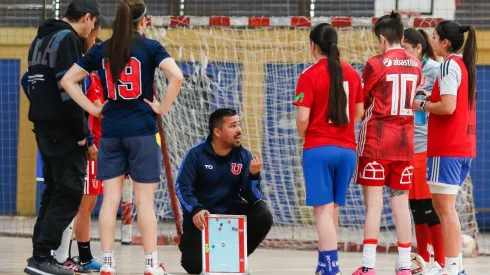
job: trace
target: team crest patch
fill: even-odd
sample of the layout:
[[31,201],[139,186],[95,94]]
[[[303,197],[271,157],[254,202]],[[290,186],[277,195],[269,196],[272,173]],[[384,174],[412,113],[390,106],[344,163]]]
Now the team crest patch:
[[241,172],[242,168],[242,164],[240,163],[232,163],[231,170],[231,172],[235,175],[239,175]]

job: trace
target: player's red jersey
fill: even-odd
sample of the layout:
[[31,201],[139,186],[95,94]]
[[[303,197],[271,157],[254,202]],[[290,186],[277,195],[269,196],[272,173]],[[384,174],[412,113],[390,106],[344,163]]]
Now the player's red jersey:
[[413,161],[414,155],[414,131],[413,102],[421,77],[421,66],[419,61],[400,48],[388,50],[383,54],[374,57],[368,60],[363,72],[364,89],[363,90],[366,108],[358,141],[358,156],[381,160],[406,161]]
[[360,77],[356,71],[346,62],[341,62],[344,76],[344,89],[348,96],[348,102],[347,107],[350,123],[342,127],[338,127],[328,122],[328,104],[330,89],[330,77],[328,71],[327,59],[322,59],[307,69],[300,75],[297,86],[295,99],[293,104],[310,108],[309,125],[306,132],[306,136],[304,145],[304,149],[328,145],[343,147],[355,150],[356,146],[354,127],[355,104],[363,102],[362,86]]
[[[90,82],[88,86],[86,95],[88,99],[92,102],[98,100],[102,103],[104,103],[104,98],[103,96],[101,83],[99,77],[92,73],[93,74],[89,74]],[[98,147],[101,135],[101,124],[100,120],[90,115],[89,117],[90,129],[94,137],[94,144]]]
[[438,156],[455,157],[468,157],[472,158],[476,157],[476,118],[475,103],[471,109],[468,98],[468,74],[467,69],[460,55],[452,55],[441,65],[439,77],[436,80],[432,91],[431,102],[439,102],[441,99],[441,94],[451,94],[457,96],[456,109],[452,115],[442,115],[430,114],[429,118],[428,133],[428,146],[427,155],[430,157]]

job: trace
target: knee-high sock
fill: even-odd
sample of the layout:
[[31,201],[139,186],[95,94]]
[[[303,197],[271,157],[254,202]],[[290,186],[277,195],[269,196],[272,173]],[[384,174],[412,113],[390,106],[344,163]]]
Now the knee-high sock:
[[70,224],[63,232],[62,240],[60,245],[56,251],[55,252],[55,257],[57,261],[57,262],[62,263],[66,261],[68,259],[70,250],[71,249],[70,245],[72,237],[73,227],[73,220]]

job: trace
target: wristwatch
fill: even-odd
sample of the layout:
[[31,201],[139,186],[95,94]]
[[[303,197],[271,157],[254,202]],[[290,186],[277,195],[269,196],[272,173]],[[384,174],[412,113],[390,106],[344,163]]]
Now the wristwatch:
[[420,106],[421,109],[425,111],[425,109],[426,101],[421,101]]

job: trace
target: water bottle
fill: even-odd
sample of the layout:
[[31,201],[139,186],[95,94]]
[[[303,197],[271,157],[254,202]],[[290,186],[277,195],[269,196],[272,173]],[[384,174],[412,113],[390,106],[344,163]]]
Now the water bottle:
[[[420,111],[415,111],[415,116],[414,118],[416,127],[417,126],[422,126],[426,125],[427,121],[426,112],[423,110],[418,110]],[[425,95],[422,93],[423,94],[419,94],[414,98],[417,99],[425,101],[426,99]]]

